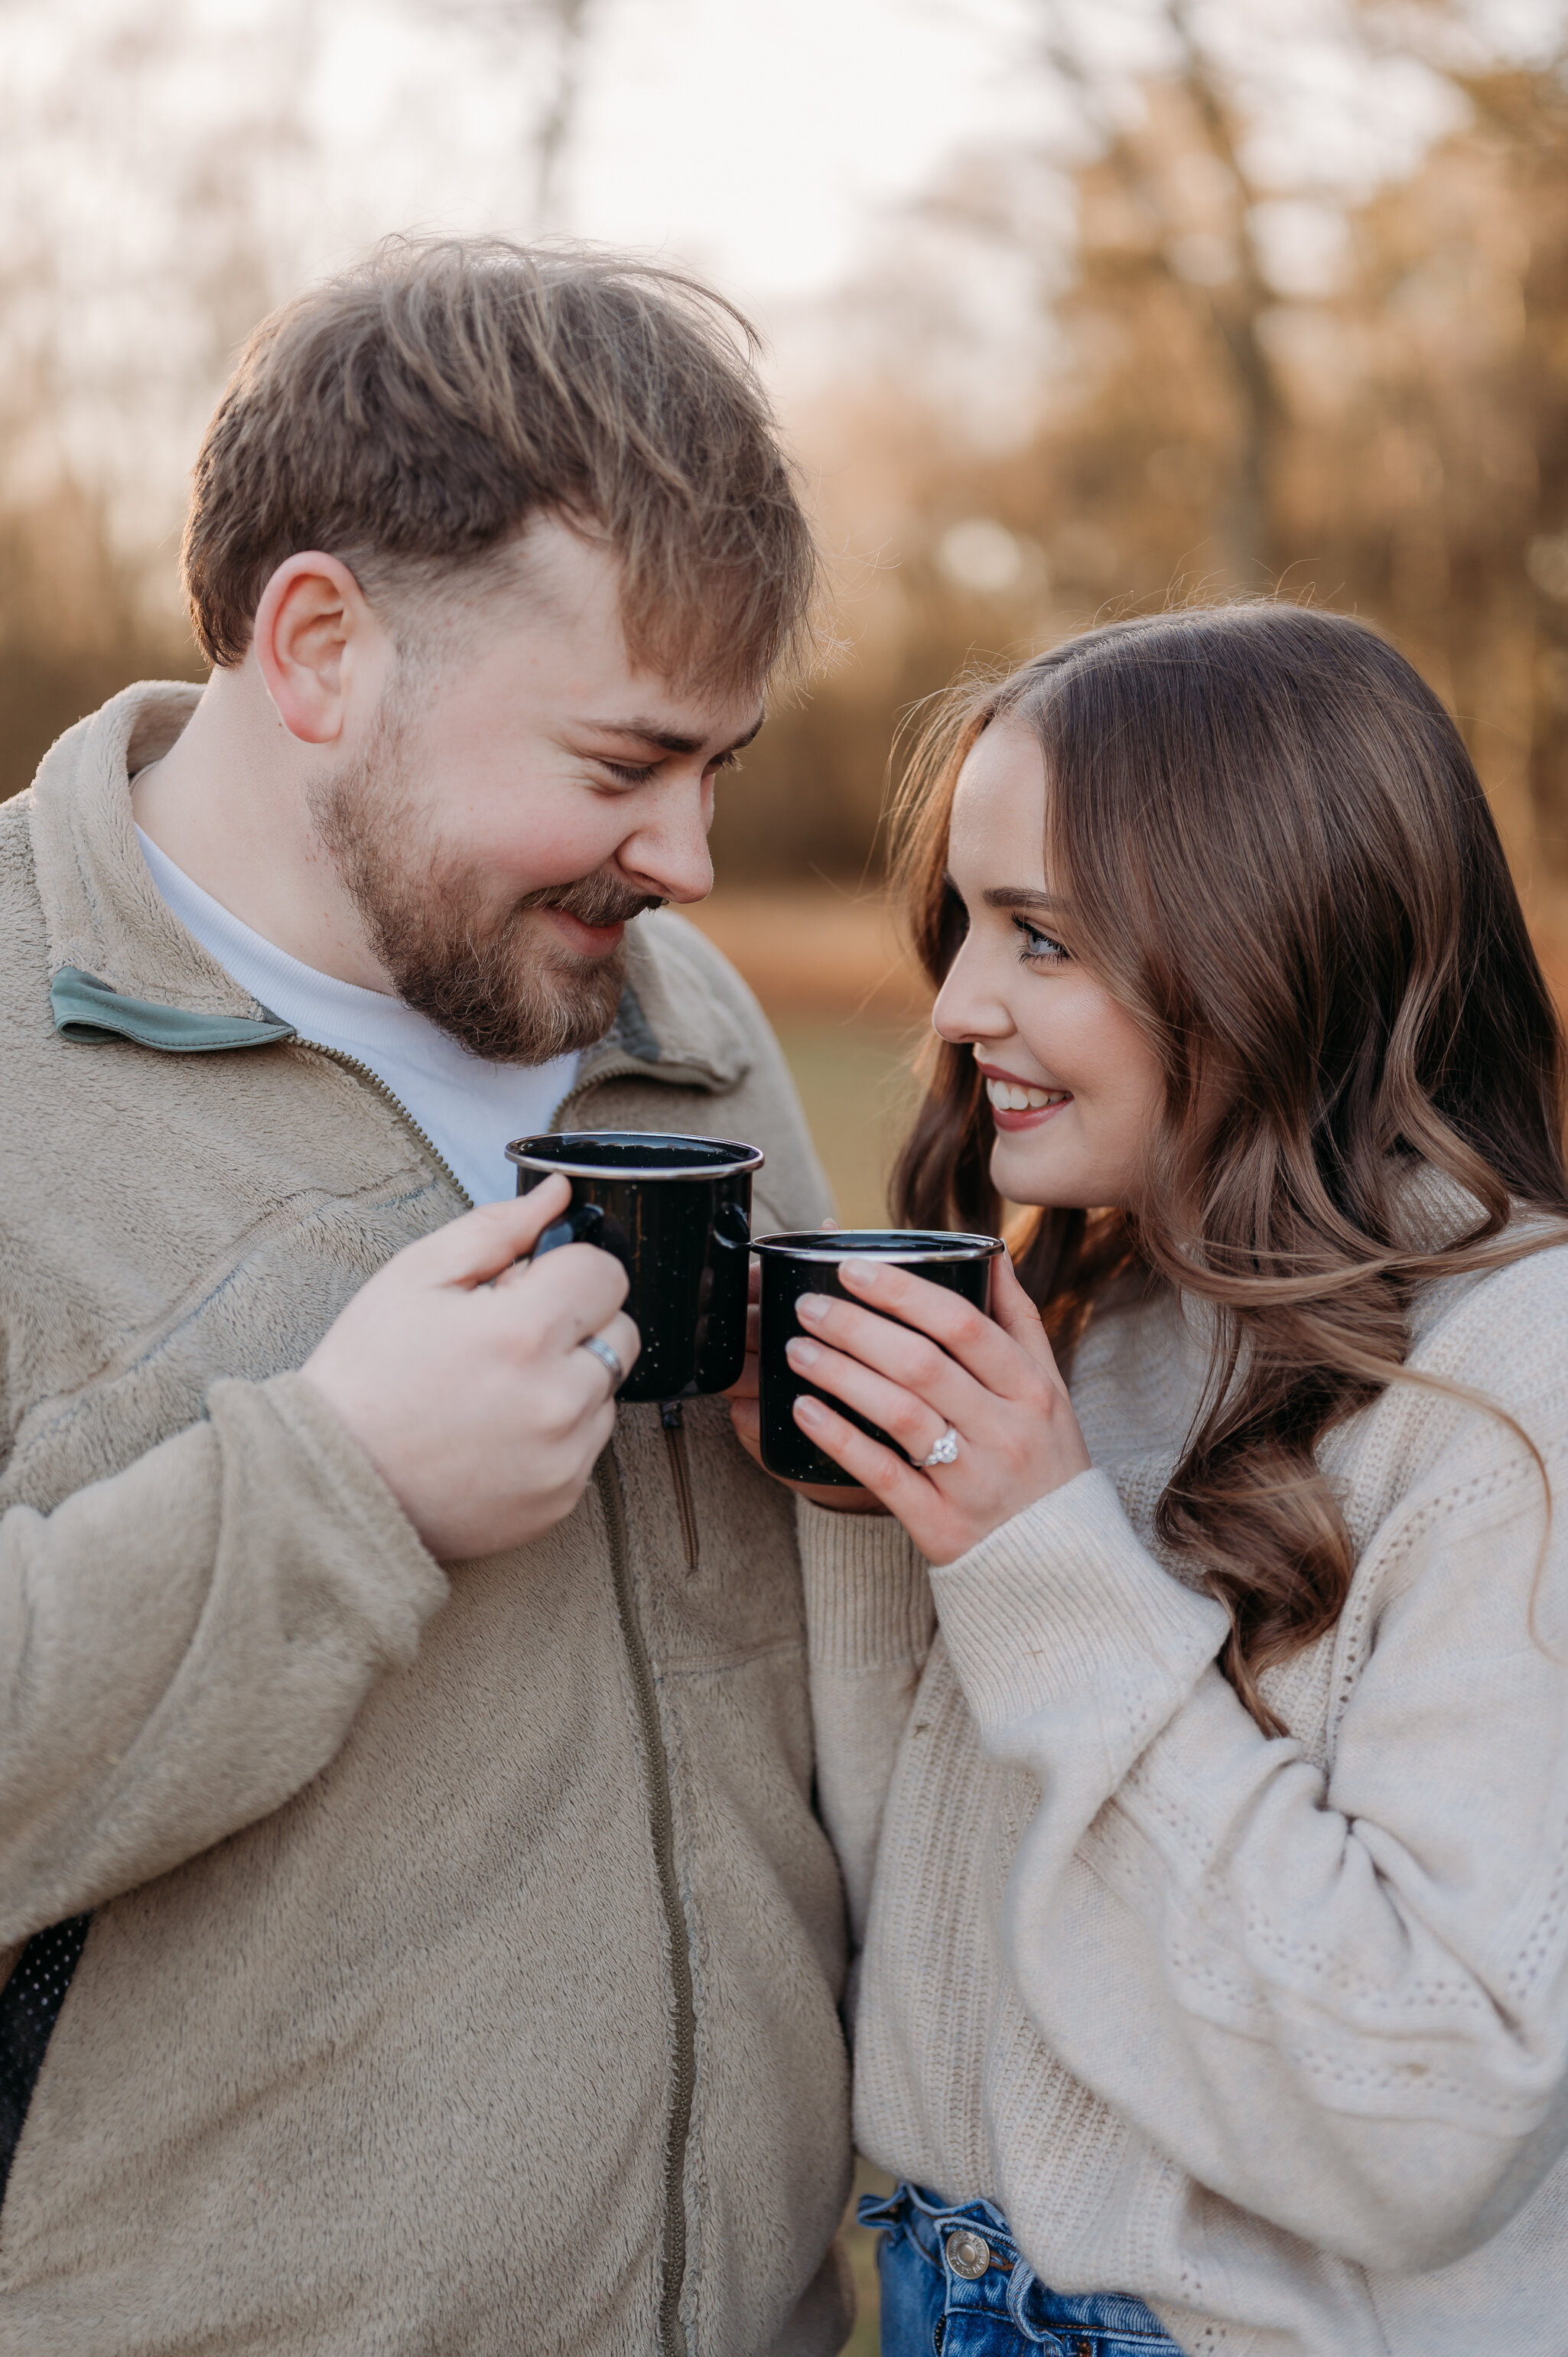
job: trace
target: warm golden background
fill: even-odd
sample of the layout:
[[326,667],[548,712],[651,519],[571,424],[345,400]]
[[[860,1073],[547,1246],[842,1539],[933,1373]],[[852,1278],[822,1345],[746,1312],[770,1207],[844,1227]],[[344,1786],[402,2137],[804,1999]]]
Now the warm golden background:
[[779,1027],[848,1218],[877,1217],[923,1014],[881,896],[878,813],[897,719],[963,663],[1013,658],[1086,622],[1205,593],[1282,593],[1361,613],[1388,631],[1453,705],[1487,782],[1544,957],[1568,984],[1568,95],[1562,0],[0,0],[0,794],[22,788],[54,735],[134,676],[198,673],[174,586],[185,468],[239,339],[279,296],[395,226],[565,230],[673,252],[710,270],[763,324],[779,401],[834,556],[843,597],[841,658],[810,698],[779,713],[724,795],[714,835],[721,886],[699,919],[749,975]]

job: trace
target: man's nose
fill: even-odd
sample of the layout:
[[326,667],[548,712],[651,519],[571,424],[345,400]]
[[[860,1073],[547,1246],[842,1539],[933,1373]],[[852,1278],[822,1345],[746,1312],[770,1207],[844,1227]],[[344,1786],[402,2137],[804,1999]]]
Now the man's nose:
[[713,888],[714,872],[706,838],[712,803],[700,785],[688,793],[671,797],[620,845],[617,863],[624,874],[660,898],[679,904],[703,899]]

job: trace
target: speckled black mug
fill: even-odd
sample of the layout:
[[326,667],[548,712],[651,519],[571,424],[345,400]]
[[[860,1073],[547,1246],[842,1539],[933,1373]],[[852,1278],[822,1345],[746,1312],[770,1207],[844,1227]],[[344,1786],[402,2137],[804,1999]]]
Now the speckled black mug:
[[788,1341],[801,1330],[793,1307],[800,1295],[811,1292],[854,1300],[840,1280],[838,1264],[851,1257],[890,1259],[987,1308],[992,1262],[1005,1247],[997,1238],[950,1232],[893,1230],[829,1231],[771,1233],[755,1242],[762,1267],[759,1358],[759,1411],[762,1456],[766,1467],[783,1479],[812,1485],[854,1487],[854,1479],[817,1447],[793,1420],[793,1402],[804,1394],[817,1396],[871,1437],[897,1450],[890,1437],[840,1401],[818,1391],[792,1369],[786,1355]]
[[663,1402],[724,1391],[738,1379],[745,1362],[752,1175],[765,1161],[761,1149],[737,1141],[669,1134],[607,1131],[539,1135],[513,1141],[505,1150],[517,1169],[520,1196],[559,1171],[572,1182],[572,1202],[540,1237],[533,1257],[572,1242],[588,1242],[615,1254],[627,1269],[630,1284],[624,1308],[639,1329],[641,1353],[616,1395],[626,1402]]

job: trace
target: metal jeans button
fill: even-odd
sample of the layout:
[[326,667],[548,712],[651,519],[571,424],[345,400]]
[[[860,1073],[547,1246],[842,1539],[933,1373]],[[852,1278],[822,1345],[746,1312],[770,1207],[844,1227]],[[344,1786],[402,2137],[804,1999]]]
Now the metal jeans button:
[[973,2281],[983,2276],[991,2264],[992,2255],[990,2245],[983,2236],[965,2228],[955,2232],[948,2237],[945,2246],[946,2256],[955,2274],[967,2280]]

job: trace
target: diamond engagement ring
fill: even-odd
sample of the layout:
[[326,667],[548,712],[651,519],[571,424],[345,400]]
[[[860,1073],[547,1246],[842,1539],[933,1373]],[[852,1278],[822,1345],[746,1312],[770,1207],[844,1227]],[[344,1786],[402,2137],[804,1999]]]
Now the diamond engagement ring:
[[601,1336],[596,1335],[585,1339],[577,1346],[588,1351],[599,1361],[611,1377],[612,1391],[618,1390],[625,1376],[625,1369],[616,1351]]
[[937,1466],[950,1465],[956,1461],[959,1452],[959,1436],[955,1428],[950,1426],[940,1435],[927,1456],[918,1462],[918,1469],[925,1469]]

